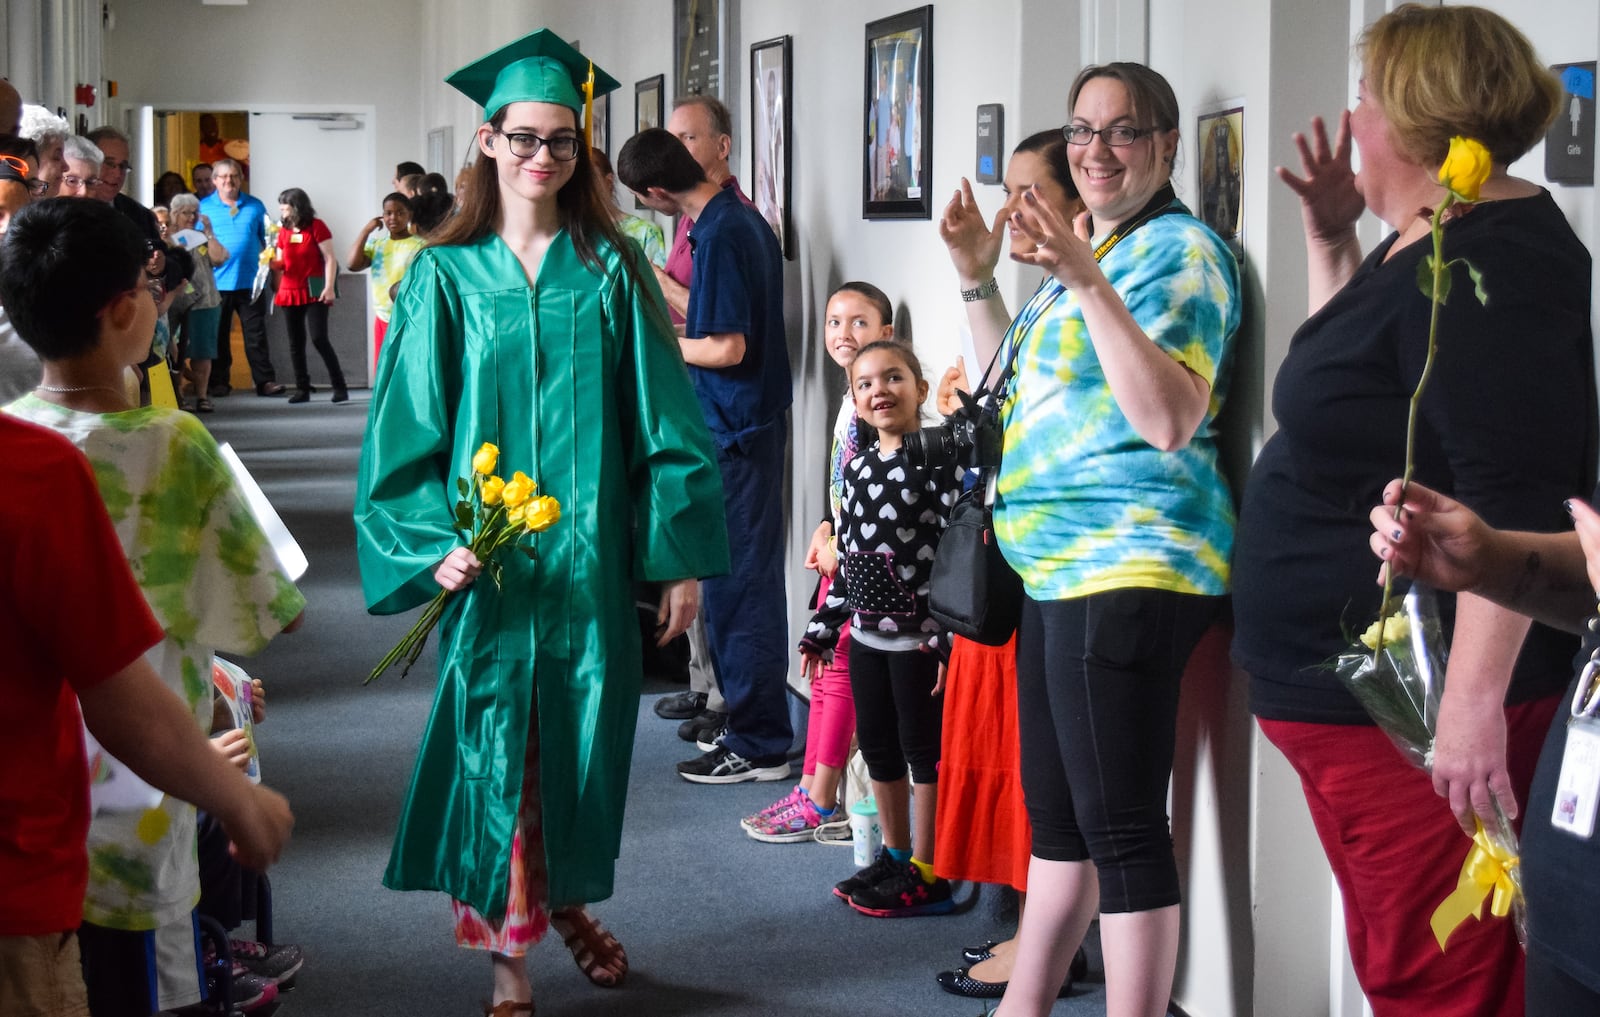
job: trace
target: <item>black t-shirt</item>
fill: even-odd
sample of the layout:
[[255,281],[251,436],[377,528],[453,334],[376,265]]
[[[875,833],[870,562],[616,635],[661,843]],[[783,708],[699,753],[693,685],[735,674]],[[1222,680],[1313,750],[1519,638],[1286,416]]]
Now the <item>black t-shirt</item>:
[[[1371,723],[1325,663],[1348,646],[1344,631],[1360,632],[1375,618],[1381,596],[1368,516],[1387,482],[1403,472],[1408,403],[1425,359],[1430,303],[1417,289],[1417,269],[1431,242],[1413,243],[1385,263],[1392,236],[1366,259],[1349,282],[1295,333],[1271,395],[1279,430],[1264,447],[1247,480],[1237,534],[1233,572],[1234,659],[1251,675],[1251,710],[1268,719],[1325,723]],[[1561,501],[1594,486],[1596,416],[1590,319],[1590,257],[1546,191],[1534,197],[1483,203],[1445,228],[1444,257],[1469,259],[1481,272],[1490,303],[1480,306],[1464,269],[1456,268],[1450,300],[1441,311],[1435,367],[1419,414],[1415,480],[1456,497],[1497,527],[1548,532],[1569,529]],[[1535,624],[1517,661],[1507,702],[1519,702],[1555,693],[1565,682],[1576,639]],[[1447,632],[1453,620],[1454,597],[1440,596]]]

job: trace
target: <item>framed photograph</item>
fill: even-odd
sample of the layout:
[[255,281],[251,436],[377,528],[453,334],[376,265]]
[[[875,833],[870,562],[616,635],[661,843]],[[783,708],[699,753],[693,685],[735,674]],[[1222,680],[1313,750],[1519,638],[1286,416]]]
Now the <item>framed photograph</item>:
[[751,129],[752,161],[752,196],[757,208],[773,229],[786,260],[795,257],[790,220],[791,190],[791,152],[789,144],[792,127],[791,97],[792,93],[791,37],[786,35],[752,45],[750,58],[752,115]]
[[1198,189],[1199,199],[1198,217],[1210,227],[1236,252],[1242,251],[1243,214],[1242,199],[1243,105],[1239,103],[1198,115],[1197,120]]
[[591,145],[611,156],[609,117],[610,94],[595,97],[592,104]]
[[863,219],[931,218],[932,121],[932,4],[866,25],[863,191]]
[[635,94],[635,133],[651,128],[664,127],[664,75],[660,74],[637,82]]

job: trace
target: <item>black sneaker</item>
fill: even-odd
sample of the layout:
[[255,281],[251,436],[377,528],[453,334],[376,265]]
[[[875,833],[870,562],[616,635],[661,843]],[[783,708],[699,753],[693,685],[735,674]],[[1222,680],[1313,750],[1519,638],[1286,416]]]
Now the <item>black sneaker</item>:
[[848,902],[853,909],[870,916],[885,918],[946,914],[954,909],[950,882],[942,877],[926,883],[914,863],[907,862],[883,880],[851,895]]
[[726,726],[729,717],[726,712],[704,710],[679,725],[678,736],[683,740],[689,742],[698,742],[717,732]]
[[707,694],[703,692],[685,691],[663,696],[654,704],[654,711],[660,718],[669,719],[686,720],[694,717],[706,708]]
[[728,726],[724,725],[712,731],[705,731],[696,741],[697,748],[704,752],[710,752],[719,746],[728,731]]
[[781,757],[775,764],[761,765],[746,759],[720,744],[716,748],[695,759],[679,763],[676,768],[681,777],[691,782],[706,784],[724,784],[784,780],[790,776],[790,764]]
[[853,876],[836,884],[832,891],[835,896],[848,902],[853,894],[861,890],[866,889],[882,881],[898,870],[902,863],[897,862],[891,857],[886,849],[880,849],[878,856],[869,866],[860,870]]
[[290,944],[271,946],[259,942],[235,939],[230,941],[230,948],[233,958],[251,973],[269,980],[281,987],[288,987],[304,963],[304,952],[299,946]]

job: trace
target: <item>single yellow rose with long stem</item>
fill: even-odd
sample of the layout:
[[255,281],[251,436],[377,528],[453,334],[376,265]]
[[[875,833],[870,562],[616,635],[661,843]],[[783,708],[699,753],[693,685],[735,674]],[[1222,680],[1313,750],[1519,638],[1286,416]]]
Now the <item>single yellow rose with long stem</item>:
[[[1480,271],[1463,257],[1445,261],[1443,253],[1443,232],[1449,209],[1458,204],[1470,204],[1479,200],[1481,189],[1492,173],[1492,159],[1486,147],[1476,140],[1458,136],[1451,139],[1448,152],[1438,174],[1438,180],[1446,189],[1446,194],[1431,216],[1430,227],[1432,251],[1419,262],[1417,283],[1421,292],[1431,300],[1429,332],[1423,369],[1409,402],[1402,485],[1395,505],[1394,518],[1399,518],[1414,471],[1414,453],[1420,401],[1431,375],[1438,347],[1437,338],[1440,309],[1447,301],[1451,290],[1452,270],[1458,264],[1464,267],[1473,284],[1475,295],[1480,304],[1487,305],[1489,299]],[[1386,569],[1384,586],[1378,617],[1380,621],[1389,618],[1392,589],[1392,569]],[[1374,660],[1384,647],[1384,632],[1381,628],[1373,648]]]

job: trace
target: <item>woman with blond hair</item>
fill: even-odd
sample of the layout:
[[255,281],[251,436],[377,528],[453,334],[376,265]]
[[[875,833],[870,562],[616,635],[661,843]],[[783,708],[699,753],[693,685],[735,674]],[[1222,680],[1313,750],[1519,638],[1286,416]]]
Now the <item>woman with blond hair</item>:
[[[1559,701],[1577,641],[1470,593],[1440,599],[1451,646],[1430,776],[1410,767],[1324,664],[1348,646],[1342,630],[1375,618],[1380,597],[1367,551],[1368,510],[1404,462],[1409,399],[1424,366],[1431,303],[1417,288],[1418,263],[1431,251],[1429,217],[1446,195],[1436,176],[1454,136],[1474,138],[1486,147],[1493,165],[1479,200],[1444,225],[1444,258],[1469,260],[1482,275],[1488,305],[1473,299],[1463,272],[1438,321],[1439,352],[1417,422],[1415,478],[1469,506],[1496,526],[1547,532],[1566,528],[1561,499],[1593,488],[1596,445],[1589,302],[1590,258],[1547,192],[1506,169],[1540,140],[1557,110],[1560,87],[1522,34],[1497,14],[1473,7],[1404,5],[1370,25],[1358,43],[1363,73],[1356,109],[1342,115],[1332,144],[1320,119],[1299,143],[1303,175],[1278,171],[1302,201],[1310,272],[1311,316],[1291,341],[1272,394],[1279,429],[1262,450],[1246,486],[1235,558],[1235,659],[1251,676],[1251,704],[1262,731],[1295,768],[1341,893],[1355,971],[1376,1016],[1498,1017],[1523,1014],[1523,956],[1510,923],[1487,918],[1460,926],[1441,953],[1430,929],[1429,916],[1455,887],[1475,815],[1492,822],[1492,798],[1512,817],[1526,798],[1541,740]],[[1369,208],[1395,231],[1363,258],[1354,223]],[[1361,152],[1361,171],[1351,172],[1351,140]]]

